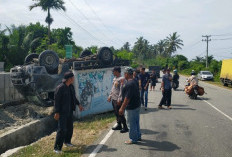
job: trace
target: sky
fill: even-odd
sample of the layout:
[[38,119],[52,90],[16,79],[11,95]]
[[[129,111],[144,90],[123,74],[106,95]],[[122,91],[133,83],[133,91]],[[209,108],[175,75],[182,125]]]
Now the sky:
[[[66,9],[66,12],[53,10],[52,9],[51,14],[54,20],[50,28],[61,28],[70,27],[73,34],[73,39],[78,46],[87,47],[92,45],[103,46],[114,46],[116,49],[122,47],[125,42],[129,42],[133,46],[137,38],[142,36],[150,42],[150,44],[155,44],[160,40],[164,39],[174,32],[177,32],[184,44],[182,50],[178,50],[175,54],[183,54],[190,60],[195,58],[196,56],[203,57],[206,55],[206,42],[202,41],[202,35],[211,35],[209,45],[209,55],[213,55],[217,60],[232,58],[232,0],[147,0],[64,0]],[[28,7],[34,3],[32,0],[0,0],[0,23],[2,27],[14,25],[27,25],[33,23],[39,22],[46,26],[45,19],[47,14],[39,8],[35,8],[31,12]]]

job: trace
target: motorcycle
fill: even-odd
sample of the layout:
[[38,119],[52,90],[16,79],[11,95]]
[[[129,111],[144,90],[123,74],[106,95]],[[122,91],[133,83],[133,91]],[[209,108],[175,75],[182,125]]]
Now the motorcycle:
[[179,81],[177,80],[175,81],[173,81],[172,83],[172,87],[175,91],[179,86]]
[[201,87],[197,85],[186,85],[185,88],[186,95],[187,93],[191,100],[192,99],[197,99],[198,96],[200,96],[204,95],[205,92],[203,87]]
[[198,85],[194,85],[193,88],[192,94],[191,92],[189,95],[190,99],[197,99],[198,93]]

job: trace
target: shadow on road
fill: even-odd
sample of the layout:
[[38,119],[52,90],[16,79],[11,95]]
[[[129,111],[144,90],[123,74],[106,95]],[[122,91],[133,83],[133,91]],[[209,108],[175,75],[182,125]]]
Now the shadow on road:
[[200,97],[196,100],[210,100],[210,98],[204,97]]
[[158,110],[158,108],[147,108],[147,109],[146,111],[144,107],[141,107],[140,114],[146,114],[150,112],[157,112]]
[[185,107],[189,106],[190,105],[186,105],[176,104],[172,104],[172,106]]
[[149,150],[164,151],[173,151],[178,149],[182,149],[175,144],[167,141],[158,142],[160,141],[154,141],[145,139],[143,140],[139,143],[137,144],[139,145],[148,147],[146,148],[140,148],[140,149],[145,150]]
[[186,107],[190,105],[175,104],[172,104],[173,107],[172,110],[197,110],[192,108],[188,108]]
[[184,91],[184,89],[175,89],[177,90],[173,90],[173,92],[180,91]]
[[[114,148],[110,148],[106,145],[101,146],[103,147],[98,151],[98,153],[103,152],[114,152],[118,150]],[[83,155],[86,154],[91,154],[89,153],[93,152],[93,150],[99,145],[91,145],[89,146],[88,146],[86,150],[83,154]],[[70,153],[76,153],[71,151],[70,151],[66,151]]]
[[152,131],[154,130],[144,129],[140,129],[142,134],[158,134],[160,132]]
[[174,107],[176,108],[172,108],[172,110],[195,110],[197,109],[189,108],[178,108]]

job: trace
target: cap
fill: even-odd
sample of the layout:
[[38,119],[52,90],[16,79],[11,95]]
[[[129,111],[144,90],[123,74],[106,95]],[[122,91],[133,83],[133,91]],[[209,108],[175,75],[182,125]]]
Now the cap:
[[126,67],[125,70],[125,72],[129,73],[127,74],[133,75],[134,70],[132,70],[134,69],[130,67]]
[[67,80],[68,79],[73,77],[75,75],[71,72],[66,72],[64,75],[64,77],[62,81],[62,82],[66,82]]

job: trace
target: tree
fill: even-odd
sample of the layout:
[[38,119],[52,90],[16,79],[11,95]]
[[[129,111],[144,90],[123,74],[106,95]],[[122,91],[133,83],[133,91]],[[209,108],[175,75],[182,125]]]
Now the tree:
[[135,56],[141,60],[147,59],[151,57],[150,54],[151,51],[149,51],[150,46],[148,40],[147,40],[142,37],[138,38],[137,39],[137,40],[134,45],[132,52],[134,52]]
[[181,46],[183,46],[183,40],[179,39],[179,37],[181,36],[177,35],[177,32],[173,32],[175,33],[169,35],[166,39],[167,45],[167,53],[170,57],[173,53],[175,53],[177,49],[182,49]]
[[33,8],[40,7],[41,7],[43,11],[47,11],[48,13],[48,14],[45,21],[48,25],[48,33],[49,45],[50,43],[50,25],[52,24],[53,20],[52,16],[51,18],[50,10],[53,9],[57,10],[61,10],[65,11],[67,9],[64,7],[64,3],[63,0],[31,0],[36,2],[33,5],[29,6],[30,12]]
[[90,51],[94,54],[97,54],[98,48],[98,46],[92,46],[85,48]]
[[121,50],[125,50],[129,52],[130,52],[130,46],[131,46],[129,42],[126,42],[121,49]]
[[61,47],[63,47],[68,44],[71,45],[69,44],[73,45],[74,43],[73,38],[72,40],[72,35],[71,28],[67,27],[63,28],[65,29],[57,28],[59,29],[53,29],[51,34],[52,36],[52,38],[53,42],[51,43],[59,43],[57,44]]
[[156,49],[157,53],[161,55],[162,56],[166,56],[166,50],[165,52],[166,48],[167,43],[166,40],[161,40],[156,44],[155,48],[156,46]]

